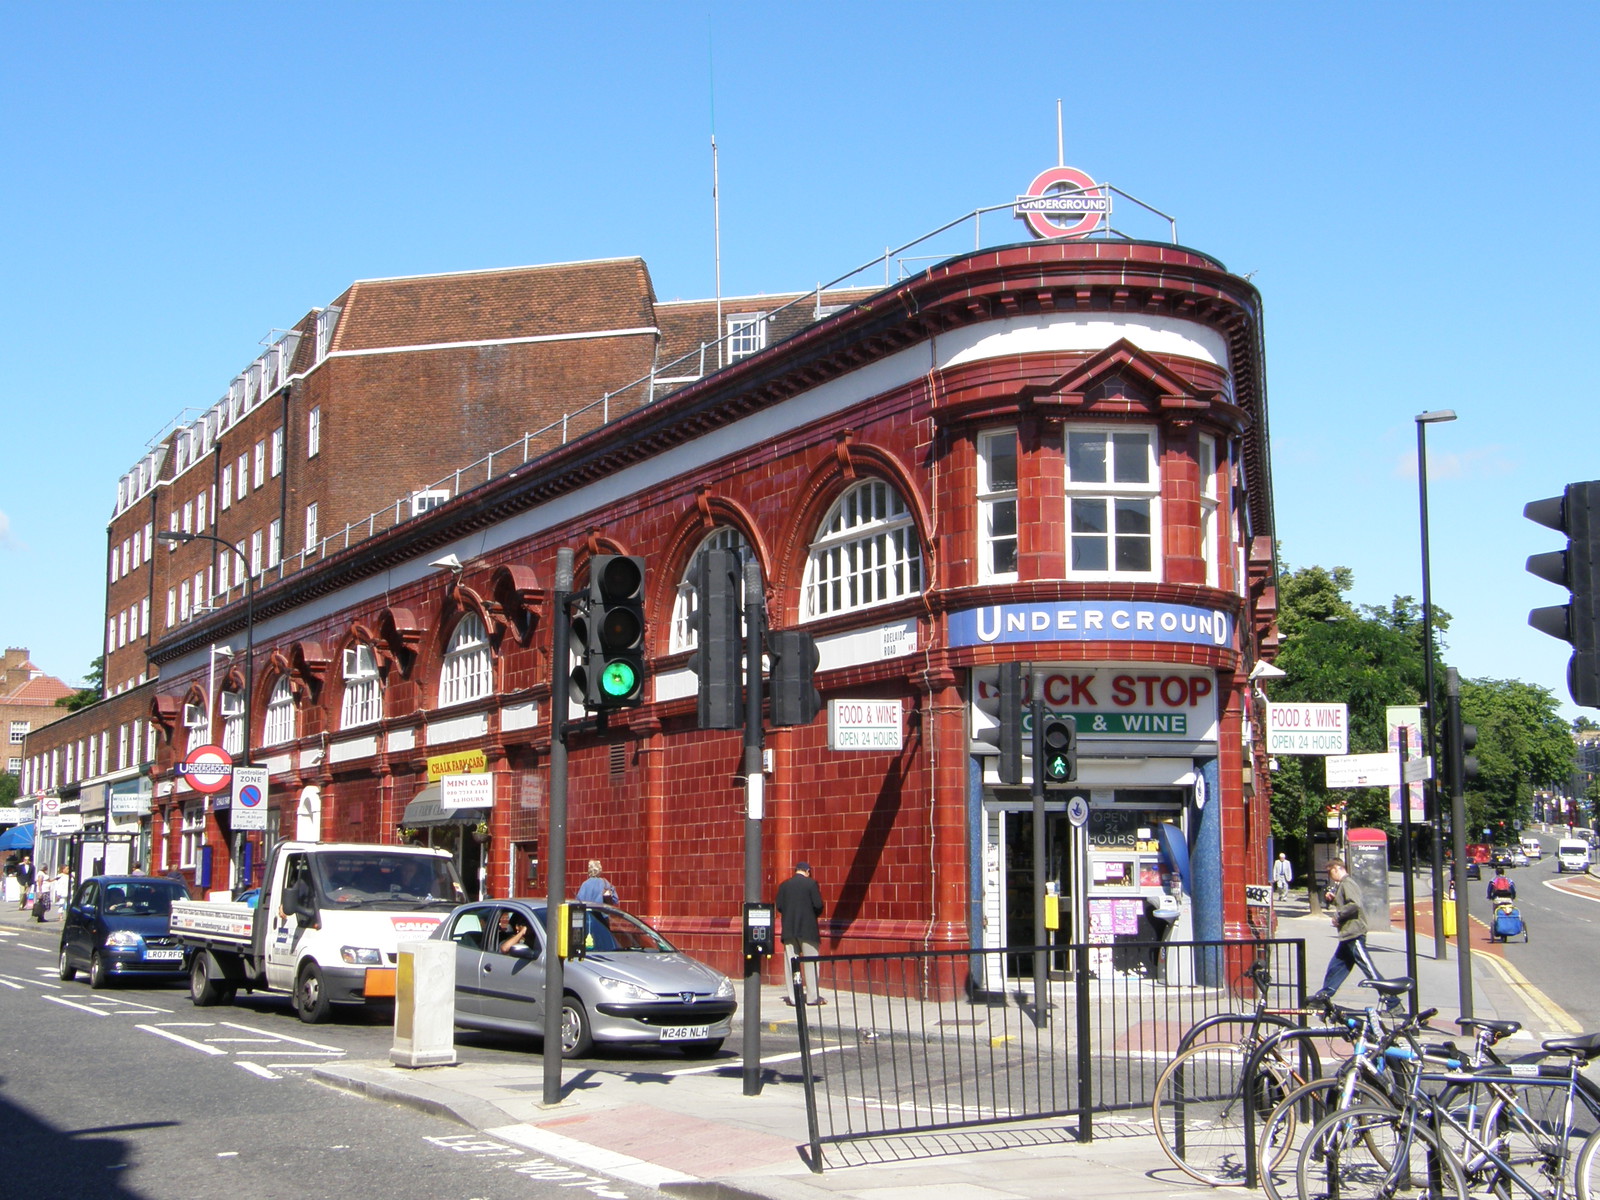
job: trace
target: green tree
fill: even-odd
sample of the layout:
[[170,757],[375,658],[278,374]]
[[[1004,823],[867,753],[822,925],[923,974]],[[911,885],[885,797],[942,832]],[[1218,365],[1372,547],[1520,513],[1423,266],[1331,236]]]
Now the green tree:
[[99,701],[102,697],[104,678],[104,655],[94,659],[89,670],[85,675],[84,686],[73,694],[56,700],[56,705],[65,708],[70,712],[74,712]]
[[1462,682],[1461,696],[1462,720],[1477,727],[1479,741],[1473,752],[1479,763],[1479,776],[1468,785],[1466,793],[1469,829],[1504,828],[1508,835],[1517,822],[1531,819],[1533,790],[1540,787],[1560,785],[1570,778],[1577,756],[1569,725],[1560,717],[1556,698],[1548,689],[1516,680],[1475,679]]
[[[1284,640],[1275,664],[1289,674],[1271,686],[1271,697],[1278,701],[1343,702],[1349,706],[1350,753],[1383,752],[1387,743],[1387,707],[1419,703],[1424,691],[1420,608],[1409,597],[1397,596],[1389,607],[1353,606],[1344,595],[1354,583],[1350,569],[1311,567],[1279,572],[1279,628]],[[1275,839],[1301,853],[1308,828],[1321,823],[1328,804],[1343,800],[1349,824],[1389,829],[1387,789],[1327,789],[1324,759],[1316,756],[1283,756],[1273,777],[1273,827]],[[1436,634],[1448,621],[1435,610]]]
[[9,772],[0,772],[0,805],[10,806],[14,804],[20,793],[20,781],[19,777]]

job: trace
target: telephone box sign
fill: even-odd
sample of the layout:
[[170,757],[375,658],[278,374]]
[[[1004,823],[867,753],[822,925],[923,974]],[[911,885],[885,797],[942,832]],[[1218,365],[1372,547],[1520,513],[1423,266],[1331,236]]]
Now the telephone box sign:
[[1014,206],[1014,214],[1026,223],[1036,237],[1045,238],[1084,236],[1093,231],[1103,219],[1109,219],[1112,209],[1110,194],[1081,170],[1058,165],[1041,172],[1030,185],[1026,193],[1018,197]]

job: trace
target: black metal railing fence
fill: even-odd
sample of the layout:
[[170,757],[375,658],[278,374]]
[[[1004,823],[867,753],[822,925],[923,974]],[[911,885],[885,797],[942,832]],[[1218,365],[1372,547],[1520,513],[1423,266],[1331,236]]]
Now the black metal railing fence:
[[[1038,947],[799,957],[793,965],[813,1170],[822,1170],[822,1145],[1046,1119],[1072,1119],[1079,1140],[1091,1140],[1095,1114],[1148,1110],[1158,1076],[1189,1029],[1214,1014],[1298,1007],[1304,995],[1305,945],[1300,939],[1241,939],[1174,943],[1068,944]],[[1049,956],[1053,976],[1043,987],[1018,972],[1041,949]],[[809,1007],[803,981],[814,967],[818,984]],[[1264,991],[1255,979],[1264,963]]]

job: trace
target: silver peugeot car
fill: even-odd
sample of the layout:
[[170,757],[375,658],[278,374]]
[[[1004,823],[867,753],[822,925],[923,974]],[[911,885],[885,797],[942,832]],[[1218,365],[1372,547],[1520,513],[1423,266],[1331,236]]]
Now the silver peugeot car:
[[[680,951],[642,920],[612,906],[593,906],[588,909],[585,955],[564,964],[564,1001],[558,1025],[563,1057],[584,1055],[594,1042],[653,1043],[677,1047],[694,1056],[715,1055],[728,1035],[737,1006],[733,982],[726,975]],[[483,900],[457,907],[430,936],[456,944],[455,1024],[465,1028],[544,1036],[545,936],[546,901],[542,899]]]

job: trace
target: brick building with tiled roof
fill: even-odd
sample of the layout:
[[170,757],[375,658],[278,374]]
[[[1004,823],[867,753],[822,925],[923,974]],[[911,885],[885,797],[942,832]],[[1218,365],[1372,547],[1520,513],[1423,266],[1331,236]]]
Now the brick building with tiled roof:
[[76,691],[58,678],[47,675],[30,661],[27,648],[6,648],[0,658],[0,728],[7,730],[5,769],[14,776],[21,773],[25,740],[30,732],[41,729],[67,716],[67,710],[57,705],[57,701],[73,695]]

